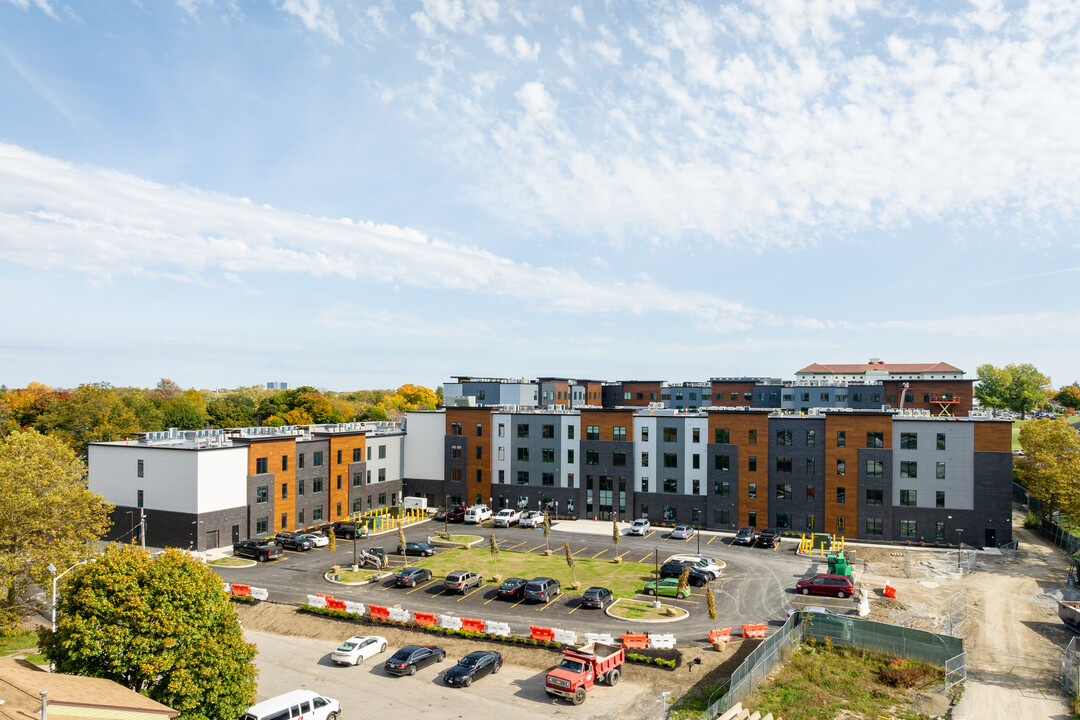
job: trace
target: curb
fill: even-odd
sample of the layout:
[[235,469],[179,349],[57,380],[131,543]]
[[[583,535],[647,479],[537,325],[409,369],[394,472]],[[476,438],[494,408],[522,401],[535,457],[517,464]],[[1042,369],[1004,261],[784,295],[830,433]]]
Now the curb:
[[[258,562],[252,560],[248,560],[248,564],[242,565],[214,565],[212,560],[206,564],[213,568],[238,569],[247,569],[258,565]],[[217,558],[217,560],[225,559],[225,557],[236,557],[234,556],[226,556],[221,558]]]
[[332,584],[344,586],[359,586],[378,583],[394,575],[392,572],[387,572],[374,577],[368,580],[353,582],[349,582],[334,580],[329,577],[329,570],[323,576],[325,581]]
[[673,606],[668,606],[682,610],[685,614],[681,617],[648,620],[644,619],[634,619],[626,618],[614,615],[610,612],[610,608],[627,598],[618,598],[615,602],[611,603],[604,611],[606,615],[620,621],[633,623],[652,624],[664,624],[676,622],[688,619],[690,615],[689,611]]

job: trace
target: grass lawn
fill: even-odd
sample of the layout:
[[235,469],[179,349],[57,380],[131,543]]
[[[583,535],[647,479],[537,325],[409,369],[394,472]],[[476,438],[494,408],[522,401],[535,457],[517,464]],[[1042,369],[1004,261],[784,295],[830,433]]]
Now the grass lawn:
[[[654,620],[660,619],[669,620],[675,617],[682,618],[690,615],[686,610],[668,605],[662,605],[660,609],[654,608],[651,601],[641,601],[625,599],[620,599],[607,609],[609,613],[617,617],[632,620],[639,620],[643,619]],[[676,616],[669,615],[668,610],[676,610]]]
[[451,535],[448,541],[441,537],[437,537],[433,536],[433,540],[440,542],[452,542],[456,543],[467,544],[483,539],[481,536],[473,535]]
[[37,636],[35,632],[31,631],[19,631],[11,635],[5,636],[0,636],[0,657],[7,656],[22,650],[35,647],[37,646]]
[[[360,582],[369,580],[374,577],[384,574],[390,571],[384,570],[375,571],[369,568],[361,568],[355,572],[348,568],[343,567],[339,570],[338,577],[338,582]],[[332,575],[327,573],[328,579],[332,579]]]
[[249,566],[255,564],[253,561],[245,558],[229,557],[224,557],[209,562],[208,564],[216,566],[240,567]]
[[[653,565],[630,562],[616,564],[608,560],[576,557],[575,574],[583,589],[595,585],[607,587],[618,597],[632,597],[641,591],[645,583],[652,579]],[[560,550],[550,556],[526,552],[502,551],[498,554],[497,569],[502,578],[521,577],[528,579],[542,576],[555,578],[561,582],[564,591],[568,590],[573,578],[570,570],[567,566],[564,553]],[[486,547],[445,550],[429,558],[417,559],[412,565],[430,569],[436,579],[456,570],[469,570],[480,573],[488,583],[495,573],[496,565]]]

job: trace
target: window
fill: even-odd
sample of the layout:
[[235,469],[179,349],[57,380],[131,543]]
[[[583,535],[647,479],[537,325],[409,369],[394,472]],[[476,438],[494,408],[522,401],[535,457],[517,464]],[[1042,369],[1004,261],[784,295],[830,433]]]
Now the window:
[[935,539],[940,540],[944,540],[944,530],[945,522],[936,522],[935,535]]
[[[305,453],[297,453],[297,467],[302,470],[305,466]],[[358,459],[357,457],[358,451],[354,450],[354,459]]]
[[726,455],[716,455],[714,458],[714,468],[717,470],[726,471],[730,471],[730,456]]
[[550,424],[543,424],[542,427],[542,432],[541,437],[545,439],[554,439],[554,425]]
[[883,535],[883,523],[881,518],[867,518],[865,521],[865,531],[866,535]]
[[816,462],[815,458],[806,458],[806,475],[814,475],[816,472]]
[[678,429],[674,427],[664,427],[663,430],[663,442],[678,442]]
[[287,526],[287,513],[282,512],[280,516],[280,529],[285,529]]
[[748,456],[748,472],[756,472],[757,468],[757,460],[756,456]]
[[748,499],[756,499],[757,495],[757,482],[748,483]]
[[649,491],[648,488],[648,477],[641,477],[641,492],[645,493]]
[[313,467],[321,467],[323,464],[323,451],[313,451]]
[[366,449],[366,457],[368,461],[372,461],[372,452],[373,448],[369,445]]
[[478,460],[482,460],[482,456],[483,446],[477,445],[475,449],[475,458]]
[[379,445],[378,454],[379,459],[384,459],[387,457],[386,450],[386,445]]
[[806,495],[807,501],[814,501],[816,497],[816,487],[813,485],[806,485]]
[[696,495],[700,495],[700,479],[692,479],[692,494]]
[[497,450],[497,457],[500,462],[505,461],[505,446],[499,446]]
[[517,474],[517,481],[516,481],[518,485],[529,485],[529,471],[518,471]]
[[626,466],[626,452],[612,452],[612,466]]
[[505,429],[505,424],[503,423],[499,423],[498,428],[498,437],[504,437]]
[[137,459],[137,478],[144,478],[144,459]]
[[450,445],[450,459],[460,459],[462,456],[463,447],[458,445]]
[[730,431],[726,428],[716,428],[714,434],[714,442],[717,444],[730,444]]
[[837,519],[837,533],[844,534],[846,530],[846,521],[844,516],[839,516]]
[[353,472],[352,483],[353,487],[358,487],[362,485],[363,479],[363,472]]
[[946,479],[946,464],[943,462],[936,462],[936,479]]
[[575,478],[574,473],[567,473],[567,487],[571,488],[575,487]]
[[721,526],[725,526],[730,524],[730,510],[726,509],[714,509],[714,524]]
[[756,527],[756,511],[748,512],[748,525],[752,527]]
[[915,520],[900,520],[900,538],[912,538],[917,536],[917,525]]
[[946,450],[946,433],[937,433],[936,438],[936,444],[937,450],[941,451]]
[[335,517],[341,517],[342,513],[342,503],[337,501],[336,506],[336,513]]
[[288,499],[287,489],[288,487],[287,483],[281,483],[281,499]]
[[750,429],[748,435],[748,445],[756,445],[757,439],[757,433],[756,429]]
[[379,506],[382,507],[386,505],[386,499],[387,495],[386,492],[381,492],[378,497]]
[[816,447],[816,430],[806,430],[806,447]]
[[545,463],[554,463],[555,453],[554,448],[542,448],[542,454],[541,461]]
[[498,483],[500,484],[504,484],[505,482],[505,470],[501,469],[498,472]]
[[862,393],[860,392],[854,392],[856,393],[852,393],[852,398],[853,402],[860,403],[862,402]]
[[801,394],[801,402],[809,402],[810,398],[810,393],[808,392],[804,392],[802,393]]
[[482,437],[483,435],[483,425],[480,423],[476,423],[475,427],[476,433],[476,437]]
[[781,500],[788,500],[792,499],[792,484],[776,484],[776,499]]
[[517,447],[517,461],[522,462],[529,462],[529,448],[525,447]]
[[516,430],[518,438],[525,438],[529,437],[529,426],[526,424],[517,424],[517,428]]
[[805,517],[805,530],[810,531],[815,531],[815,514],[807,514]]
[[646,425],[641,428],[641,442],[649,442],[649,429]]
[[340,490],[342,486],[342,477],[339,473],[336,478],[337,484],[337,489]]
[[866,460],[866,478],[883,478],[883,465],[882,461]]
[[700,428],[696,428],[692,428],[692,443],[700,443]]
[[667,478],[663,480],[663,493],[676,493],[678,490],[678,483],[677,479],[671,478]]
[[599,441],[599,426],[591,425],[593,426],[586,426],[586,440]]
[[378,482],[384,482],[386,479],[386,468],[378,468]]
[[777,529],[790,529],[791,525],[791,518],[789,513],[778,512],[775,516],[776,526]]
[[256,519],[256,535],[265,535],[269,533],[268,526],[268,518],[264,516]]
[[837,459],[836,464],[836,473],[838,476],[842,476],[846,474],[846,461],[843,459]]
[[820,393],[819,398],[820,402],[828,402],[829,400],[829,394],[827,393]]
[[776,433],[776,446],[790,446],[792,443],[792,432],[789,430],[778,430]]
[[718,497],[730,497],[730,481],[714,481],[714,495]]
[[776,457],[776,472],[781,473],[792,473],[792,457]]
[[900,449],[914,450],[917,449],[917,433],[904,433],[902,432],[900,436]]
[[575,453],[574,449],[567,449],[567,460],[568,464],[573,464],[575,461]]
[[451,435],[459,436],[462,435],[462,423],[458,422],[451,422]]
[[678,453],[663,453],[663,468],[678,468]]
[[936,508],[941,509],[945,508],[945,491],[939,491],[936,491],[935,506]]
[[264,503],[268,502],[268,486],[258,486],[256,489],[256,503]]
[[342,449],[341,451],[340,449],[336,451],[336,463],[340,465],[341,463],[342,465]]
[[692,469],[700,469],[700,455],[696,453],[692,455]]
[[301,479],[297,481],[297,495],[302,497],[305,493],[305,481]]
[[837,434],[836,444],[838,448],[842,448],[846,447],[846,431],[838,431]]
[[[363,454],[361,448],[354,448],[353,451],[352,462],[359,462],[363,460]],[[300,457],[300,466],[303,467],[302,454]]]
[[624,391],[624,400],[631,400],[632,398],[632,393],[628,391]]
[[866,491],[866,506],[879,506],[883,505],[883,489],[868,489]]
[[585,465],[599,465],[599,451],[593,450],[586,450],[585,459]]
[[262,457],[264,458],[256,458],[256,474],[266,474],[268,471],[268,458]]
[[321,521],[323,518],[323,504],[313,506],[312,511],[312,521]]
[[626,441],[626,426],[615,426],[613,429],[613,441]]
[[567,425],[567,439],[575,439],[575,426],[571,425]]
[[649,467],[649,452],[641,452],[641,458],[640,467]]
[[917,491],[909,489],[900,489],[900,506],[916,506],[917,502]]
[[867,435],[866,448],[883,448],[883,433],[877,432],[868,432]]
[[846,504],[846,487],[837,487],[836,492],[836,504]]
[[351,508],[351,513],[358,513],[362,511],[363,507],[363,503],[362,499],[358,498],[353,500]]
[[900,478],[917,478],[917,461],[901,461],[900,466]]
[[896,401],[896,397],[897,397],[896,393],[887,393],[887,402],[890,404],[894,404]]
[[542,473],[542,486],[554,486],[554,473],[548,473],[544,472],[546,473]]
[[677,508],[674,506],[664,506],[663,513],[663,517],[664,521],[669,522],[673,522],[677,520]]
[[312,494],[318,494],[323,492],[323,488],[324,480],[321,478],[316,478],[312,480]]

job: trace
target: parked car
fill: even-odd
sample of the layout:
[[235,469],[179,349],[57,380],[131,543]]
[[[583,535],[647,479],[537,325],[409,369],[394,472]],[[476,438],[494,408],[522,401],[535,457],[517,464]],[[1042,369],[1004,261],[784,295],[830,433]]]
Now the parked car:
[[632,535],[643,536],[649,533],[651,526],[650,521],[644,518],[640,518],[633,521],[629,530],[629,534]]
[[734,538],[734,543],[744,545],[753,545],[756,538],[756,534],[753,527],[746,526],[739,529]]
[[720,577],[726,564],[719,562],[712,557],[697,555],[690,555],[683,554],[672,556],[666,559],[665,562],[678,561],[685,561],[693,563],[696,567],[711,575],[711,579],[716,579]]
[[470,507],[466,510],[464,518],[464,523],[469,524],[480,524],[492,517],[492,510],[486,505],[481,504]]
[[756,544],[763,547],[773,548],[779,545],[781,541],[781,534],[777,529],[765,528],[758,532]]
[[436,510],[432,520],[439,521],[443,521],[447,519],[447,514],[450,509],[441,507]]
[[446,512],[446,520],[449,522],[464,522],[465,515],[467,510],[466,506],[455,506]]
[[395,585],[399,587],[415,587],[421,583],[431,580],[432,574],[430,570],[426,568],[406,567],[398,571],[394,577]]
[[299,551],[306,551],[314,547],[314,542],[297,533],[289,531],[279,531],[274,538],[275,543],[284,548]]
[[805,595],[810,594],[829,595],[841,598],[854,596],[854,584],[850,576],[819,574],[810,578],[801,580],[796,585],[795,590]]
[[787,617],[790,617],[794,614],[800,611],[804,613],[818,615],[840,615],[831,610],[822,606],[801,606],[788,609],[787,612]]
[[283,553],[282,547],[278,545],[269,543],[262,540],[250,539],[242,541],[233,544],[233,550],[234,556],[241,557],[245,557],[264,562],[282,557]]
[[299,537],[309,539],[316,548],[321,547],[325,547],[329,545],[329,538],[321,533],[300,533]]
[[690,572],[688,578],[688,582],[691,586],[698,587],[702,587],[712,580],[713,576],[710,573],[699,567],[694,562],[687,560],[675,560],[664,563],[660,570],[660,578],[679,578],[686,567],[690,566]]
[[690,593],[688,589],[678,590],[679,583],[677,578],[665,578],[658,581],[647,583],[644,588],[645,595],[660,595],[674,597],[682,599]]
[[502,599],[520,600],[524,598],[525,588],[529,581],[523,578],[509,578],[504,580],[497,590],[497,596]]
[[[428,557],[433,556],[436,552],[435,547],[425,542],[418,542],[407,541],[404,548],[404,554],[408,556],[417,556]],[[402,547],[399,543],[396,550],[396,554],[402,554]]]
[[493,520],[494,527],[509,527],[519,522],[521,517],[521,512],[514,509],[503,509],[496,514]]
[[695,531],[692,526],[684,525],[677,525],[670,534],[671,539],[678,539],[687,540],[694,536]]
[[447,575],[444,581],[444,587],[447,591],[465,594],[471,587],[480,587],[483,581],[481,575],[470,571],[454,571]]
[[386,650],[387,646],[387,639],[381,636],[353,636],[341,644],[333,653],[331,658],[334,663],[345,665],[357,665],[366,659]]
[[580,603],[582,607],[595,608],[602,609],[614,601],[614,597],[612,591],[603,587],[595,586],[587,589],[583,594]]
[[519,526],[525,528],[535,528],[543,525],[545,514],[540,511],[534,510],[523,512],[519,520]]
[[442,662],[446,656],[445,650],[437,646],[429,646],[407,645],[399,650],[384,663],[384,667],[387,672],[394,675],[414,675],[418,669],[436,662]]
[[241,720],[279,720],[283,718],[301,716],[301,708],[310,708],[302,713],[304,720],[337,720],[341,710],[339,702],[310,690],[295,690],[260,702],[248,708]]
[[561,594],[561,585],[559,581],[553,578],[541,577],[536,577],[529,581],[525,587],[524,596],[526,600],[541,602],[549,602]]
[[331,526],[336,538],[353,539],[358,536],[364,538],[367,534],[367,527],[360,524],[359,528],[356,523],[350,522],[334,522]]
[[497,674],[502,666],[502,655],[496,651],[486,650],[488,651],[475,651],[468,654],[455,665],[444,673],[444,681],[449,685],[461,687],[468,687],[475,681],[489,674]]

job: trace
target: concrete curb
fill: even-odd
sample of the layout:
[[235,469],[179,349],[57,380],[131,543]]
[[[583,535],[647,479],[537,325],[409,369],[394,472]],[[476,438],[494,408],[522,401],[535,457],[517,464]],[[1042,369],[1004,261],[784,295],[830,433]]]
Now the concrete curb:
[[[253,560],[248,560],[246,565],[213,565],[213,560],[206,562],[209,566],[218,568],[239,569],[247,569],[258,565],[259,563]],[[243,559],[232,555],[224,556],[220,558],[215,558],[215,560],[225,559],[227,557],[239,559]]]
[[359,586],[378,583],[394,575],[394,572],[387,572],[374,577],[368,580],[353,582],[349,582],[334,580],[329,577],[330,573],[328,570],[323,576],[325,581],[332,584],[344,586]]
[[[618,598],[615,602],[611,603],[604,611],[606,615],[620,621],[632,623],[653,624],[666,624],[688,619],[690,615],[689,611],[675,606],[667,606],[673,607],[685,613],[682,617],[650,620],[626,618],[614,615],[610,612],[610,608],[613,607],[627,598]],[[639,602],[651,602],[649,601],[636,601]]]

